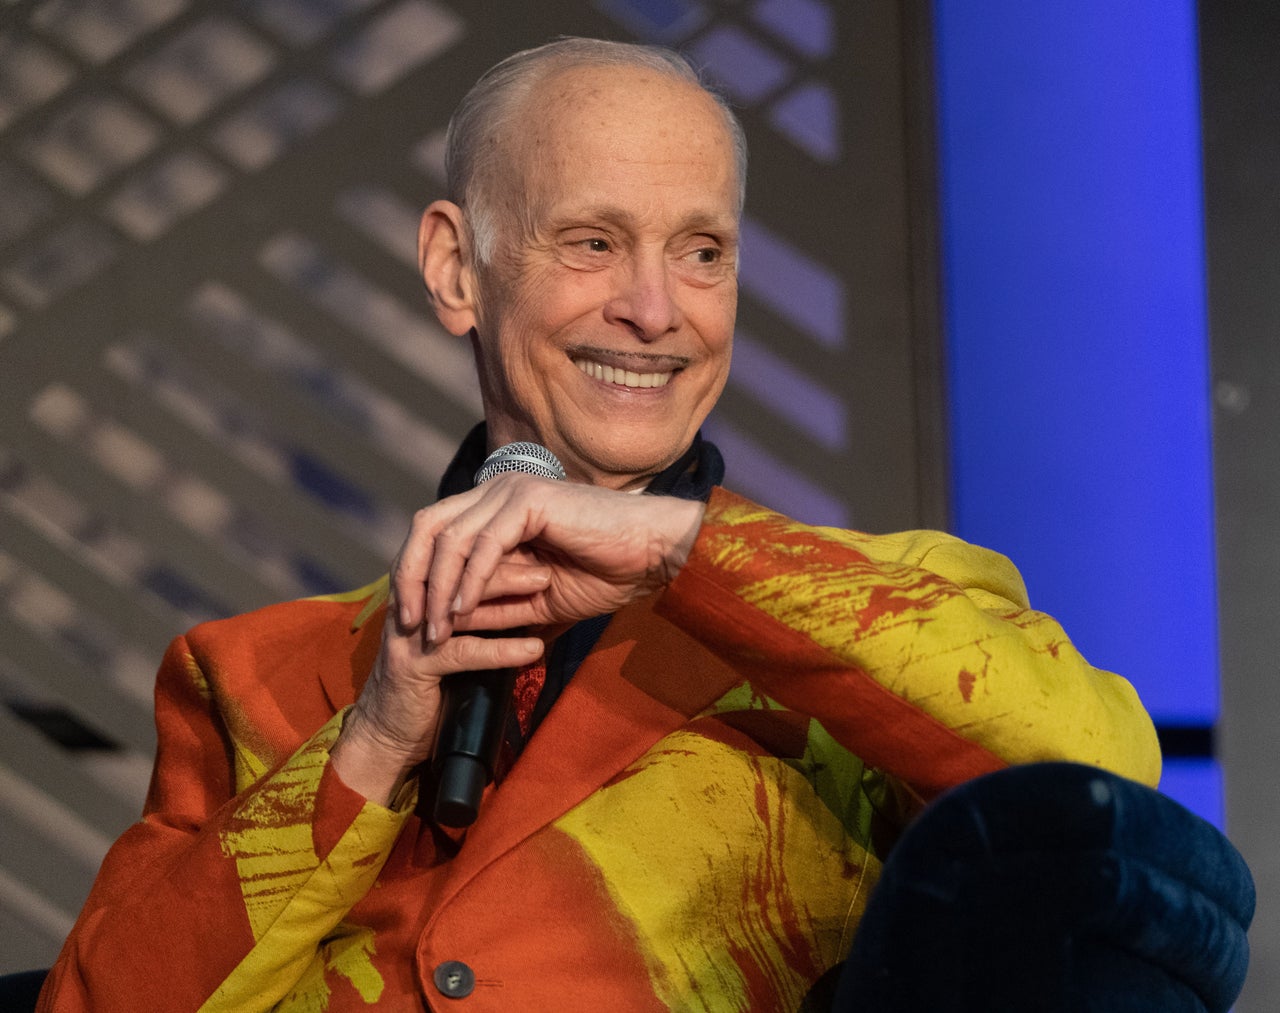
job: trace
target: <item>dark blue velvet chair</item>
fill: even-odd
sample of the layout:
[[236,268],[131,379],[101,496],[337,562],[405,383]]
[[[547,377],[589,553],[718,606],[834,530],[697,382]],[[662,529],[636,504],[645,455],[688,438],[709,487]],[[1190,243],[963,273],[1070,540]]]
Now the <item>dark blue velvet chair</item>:
[[44,970],[32,970],[0,975],[0,1011],[7,1013],[23,1013],[34,1010],[39,993],[48,972]]
[[1055,763],[1016,767],[960,785],[930,806],[891,852],[835,991],[835,1010],[874,1013],[1226,1013],[1243,986],[1249,955],[1246,933],[1255,908],[1254,884],[1241,855],[1217,829],[1159,792],[1090,767]]

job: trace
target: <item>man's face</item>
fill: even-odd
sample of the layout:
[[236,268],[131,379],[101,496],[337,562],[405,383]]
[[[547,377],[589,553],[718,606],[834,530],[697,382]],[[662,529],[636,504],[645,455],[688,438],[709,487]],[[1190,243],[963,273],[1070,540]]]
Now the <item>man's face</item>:
[[717,105],[699,89],[645,70],[613,67],[566,70],[543,83],[520,111],[501,160],[494,201],[498,234],[493,263],[479,269],[476,352],[491,445],[526,439],[543,444],[561,459],[570,479],[621,488],[637,487],[680,456],[715,403],[727,378],[736,308],[737,182],[731,139]]

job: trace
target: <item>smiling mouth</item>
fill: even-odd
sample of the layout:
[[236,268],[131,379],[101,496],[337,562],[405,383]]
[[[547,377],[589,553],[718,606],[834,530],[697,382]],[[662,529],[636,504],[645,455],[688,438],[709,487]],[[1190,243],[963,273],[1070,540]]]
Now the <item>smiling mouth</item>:
[[585,375],[602,382],[627,389],[652,389],[666,386],[675,374],[692,364],[692,360],[684,356],[643,352],[621,352],[604,348],[581,345],[568,351],[570,360]]
[[666,386],[673,375],[673,371],[655,372],[640,372],[617,367],[586,359],[574,358],[574,365],[586,375],[609,384],[630,388],[653,388]]

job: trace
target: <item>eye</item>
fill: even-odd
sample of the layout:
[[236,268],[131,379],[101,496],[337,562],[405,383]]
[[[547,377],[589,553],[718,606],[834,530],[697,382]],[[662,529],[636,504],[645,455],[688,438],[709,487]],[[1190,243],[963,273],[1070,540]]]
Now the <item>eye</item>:
[[713,266],[723,263],[725,256],[723,249],[718,245],[700,245],[689,248],[683,258],[687,264],[699,267],[708,266]]
[[689,236],[678,252],[678,258],[675,263],[685,282],[698,286],[708,286],[730,281],[736,272],[734,258],[737,246],[732,239],[704,233]]
[[606,229],[594,224],[569,225],[561,230],[556,240],[557,256],[561,263],[575,270],[592,271],[609,269],[624,248],[621,238],[613,235]]

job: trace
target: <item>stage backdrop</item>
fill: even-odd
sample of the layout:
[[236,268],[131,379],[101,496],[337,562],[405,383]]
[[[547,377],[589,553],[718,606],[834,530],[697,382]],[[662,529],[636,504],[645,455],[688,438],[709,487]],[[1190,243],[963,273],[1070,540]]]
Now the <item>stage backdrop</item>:
[[936,0],[936,40],[950,431],[954,460],[953,518],[957,534],[1008,553],[1020,564],[1034,603],[1059,618],[1090,661],[1134,680],[1164,736],[1167,789],[1215,821],[1221,818],[1221,783],[1212,748],[1219,708],[1208,331],[1202,198],[1196,5],[1188,0],[1117,4],[1102,0],[1070,5],[1029,5],[1016,0]]
[[0,971],[47,964],[54,957],[109,842],[138,814],[152,752],[151,679],[168,639],[193,623],[285,598],[362,585],[385,571],[414,509],[431,499],[440,470],[480,410],[466,345],[441,331],[428,313],[414,263],[419,210],[442,192],[442,136],[448,113],[481,70],[509,52],[567,33],[660,41],[685,49],[740,109],[752,148],[734,373],[709,432],[727,452],[730,486],[805,520],[878,529],[947,525],[937,340],[929,67],[923,4],[642,0],[524,4],[454,0],[45,1],[5,5],[0,18],[0,700]]

